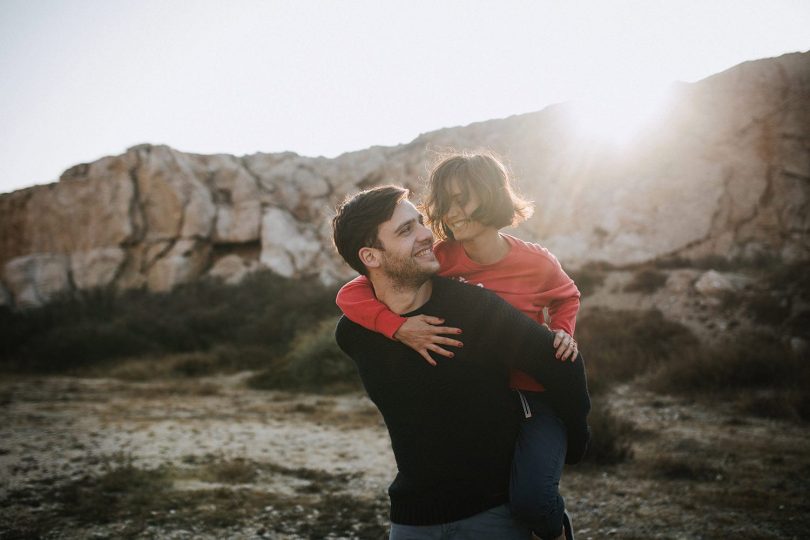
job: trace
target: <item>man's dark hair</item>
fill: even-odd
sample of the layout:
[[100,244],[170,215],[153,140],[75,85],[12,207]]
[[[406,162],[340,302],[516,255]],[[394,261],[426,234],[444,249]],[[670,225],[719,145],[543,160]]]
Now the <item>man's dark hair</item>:
[[368,270],[359,257],[360,248],[367,247],[383,248],[378,238],[379,225],[389,220],[393,214],[398,203],[408,197],[409,193],[407,189],[391,185],[386,185],[363,191],[345,200],[336,210],[336,214],[332,221],[333,241],[338,252],[349,265],[360,274],[368,276]]

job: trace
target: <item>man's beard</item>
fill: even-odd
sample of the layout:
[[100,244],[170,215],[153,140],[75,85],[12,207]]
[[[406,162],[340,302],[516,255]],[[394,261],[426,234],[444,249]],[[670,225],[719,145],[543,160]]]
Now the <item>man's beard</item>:
[[395,287],[404,288],[418,287],[438,272],[438,263],[433,268],[421,266],[415,261],[413,257],[402,257],[390,255],[386,251],[382,251],[382,263],[381,268],[385,274],[392,282]]

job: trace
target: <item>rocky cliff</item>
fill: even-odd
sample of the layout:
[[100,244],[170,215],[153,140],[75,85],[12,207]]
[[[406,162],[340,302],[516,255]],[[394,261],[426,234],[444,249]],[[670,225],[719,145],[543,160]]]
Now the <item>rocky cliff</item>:
[[571,269],[596,260],[624,266],[673,255],[686,259],[714,255],[730,257],[774,256],[790,261],[810,261],[810,53],[748,62],[693,84],[677,84],[667,110],[626,145],[618,146],[581,136],[571,125],[572,104],[555,105],[538,112],[427,133],[408,144],[347,153],[333,159],[304,157],[291,153],[243,156],[187,154],[164,146],[140,145],[120,155],[69,168],[56,183],[0,195],[0,305],[35,306],[62,291],[110,286],[121,288],[146,287],[159,292],[208,274],[234,282],[255,269],[267,267],[284,276],[317,275],[324,283],[347,279],[352,274],[331,248],[329,222],[333,207],[347,195],[379,183],[400,183],[419,193],[427,164],[441,150],[488,148],[506,157],[524,193],[537,202],[537,214],[516,233],[546,245]]

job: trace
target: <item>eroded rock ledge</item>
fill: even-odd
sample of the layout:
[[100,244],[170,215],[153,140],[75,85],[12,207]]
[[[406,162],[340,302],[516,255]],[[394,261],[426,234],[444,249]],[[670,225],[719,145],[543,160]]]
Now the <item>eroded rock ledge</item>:
[[617,265],[635,264],[666,256],[694,258],[712,255],[743,257],[767,255],[794,262],[810,260],[810,52],[748,62],[694,84],[676,84],[667,112],[623,148],[578,135],[567,120],[572,105],[555,105],[538,112],[427,133],[402,146],[371,148],[330,159],[304,157],[289,153],[242,156],[185,154],[164,146],[143,145],[66,171],[57,183],[25,189],[0,196],[0,303],[22,307],[42,304],[61,291],[108,286],[162,291],[209,274],[234,282],[261,267],[289,277],[316,276],[326,283],[344,280],[353,275],[331,248],[330,220],[335,204],[360,189],[387,182],[400,183],[419,193],[427,163],[442,150],[488,148],[506,156],[523,192],[537,202],[537,214],[516,233],[549,247],[569,268],[600,260]]

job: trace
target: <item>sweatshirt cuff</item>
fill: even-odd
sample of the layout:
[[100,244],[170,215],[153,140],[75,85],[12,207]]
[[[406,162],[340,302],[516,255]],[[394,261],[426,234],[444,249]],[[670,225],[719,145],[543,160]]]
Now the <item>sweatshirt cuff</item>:
[[381,333],[392,340],[397,341],[394,335],[405,322],[407,319],[388,310],[384,310],[379,313],[375,322],[375,326],[378,330]]

